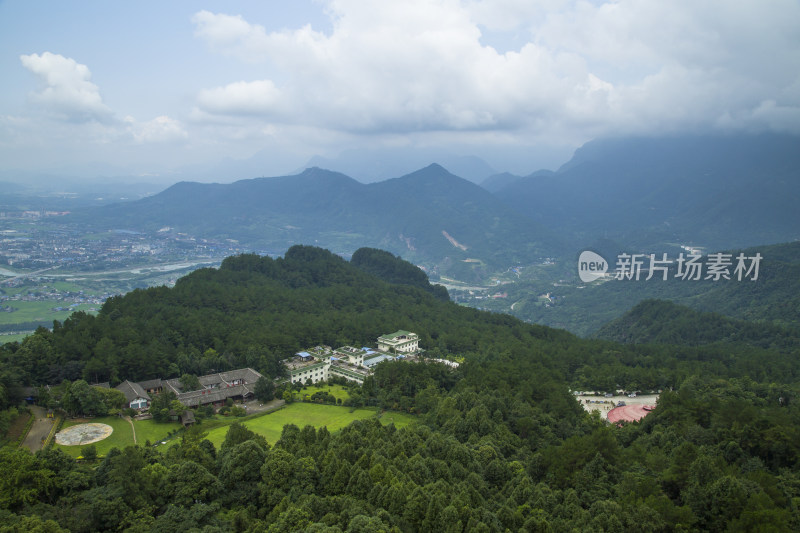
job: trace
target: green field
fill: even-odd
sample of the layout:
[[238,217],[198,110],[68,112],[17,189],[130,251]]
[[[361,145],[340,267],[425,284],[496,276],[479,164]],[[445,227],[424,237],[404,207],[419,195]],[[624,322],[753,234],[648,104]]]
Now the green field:
[[19,334],[0,335],[0,345],[7,343],[14,342],[20,342],[31,333],[21,333]]
[[[99,456],[107,454],[112,448],[116,447],[121,449],[134,444],[132,430],[128,421],[117,416],[108,416],[85,420],[66,421],[63,425],[62,429],[82,423],[87,422],[107,424],[113,428],[112,434],[107,438],[94,444]],[[137,443],[143,446],[147,440],[154,442],[167,436],[168,433],[181,427],[178,422],[164,423],[157,423],[151,420],[133,421],[136,429]],[[55,443],[54,446],[64,451],[72,457],[80,457],[82,446],[64,446]]]
[[[378,411],[370,408],[352,409],[348,407],[296,402],[276,411],[246,418],[242,423],[251,430],[265,437],[270,444],[274,444],[280,437],[284,425],[293,424],[301,428],[308,425],[318,428],[325,426],[332,432],[338,431],[356,420],[361,420],[378,416]],[[87,420],[75,420],[65,422],[62,429],[85,422],[105,423],[113,428],[113,433],[107,438],[94,444],[99,455],[103,456],[114,447],[123,448],[134,444],[132,429],[127,421],[116,416],[108,416]],[[154,443],[166,439],[168,434],[181,428],[178,422],[158,423],[151,420],[134,421],[138,446],[142,446],[148,441]],[[215,418],[204,423],[201,427],[209,426],[207,437],[218,449],[225,438],[230,424],[237,420],[233,418]],[[405,413],[390,411],[386,411],[379,416],[382,424],[393,424],[399,429],[412,423],[417,417]],[[80,456],[82,446],[65,446],[53,444],[74,458]],[[330,392],[334,394],[347,394],[339,385],[330,387],[342,389]],[[170,445],[180,441],[171,440]],[[316,387],[310,387],[306,390],[312,390]]]
[[143,445],[148,441],[153,444],[165,438],[168,433],[181,428],[181,424],[177,422],[170,422],[164,423],[151,420],[134,420],[134,425],[138,444]]
[[341,385],[332,385],[328,384],[320,385],[314,385],[304,387],[299,393],[295,393],[295,397],[302,398],[306,395],[310,396],[319,391],[324,391],[343,401],[349,397],[348,391]]
[[99,308],[98,304],[81,304],[64,311],[53,311],[54,307],[70,305],[53,301],[5,301],[4,304],[12,307],[17,310],[10,313],[5,312],[0,314],[0,324],[14,324],[27,322],[42,321],[64,320],[75,311],[89,311],[90,308]]
[[[308,424],[317,428],[325,426],[332,432],[338,431],[354,421],[377,416],[377,410],[364,408],[351,411],[349,407],[334,406],[309,403],[293,403],[279,410],[256,417],[245,420],[244,425],[252,431],[265,437],[268,443],[273,444],[279,439],[284,425],[293,424],[301,428]],[[405,427],[415,419],[412,415],[396,412],[385,412],[380,418],[381,422],[385,424],[394,423],[397,428]],[[228,425],[209,430],[207,437],[218,449],[224,440],[228,429]]]

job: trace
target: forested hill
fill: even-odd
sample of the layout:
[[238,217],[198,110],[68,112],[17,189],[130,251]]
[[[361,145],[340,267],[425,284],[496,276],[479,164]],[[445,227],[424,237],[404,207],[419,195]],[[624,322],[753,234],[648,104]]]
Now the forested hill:
[[374,275],[390,283],[402,284],[414,286],[422,289],[445,301],[449,300],[447,289],[441,285],[432,285],[424,272],[413,265],[383,250],[368,248],[361,248],[355,252],[351,258],[350,263],[357,268],[363,271]]
[[[25,342],[16,358],[25,361],[26,381],[39,384],[83,377],[99,381],[137,380],[250,366],[272,377],[282,373],[279,361],[318,343],[332,346],[373,344],[379,335],[403,329],[419,333],[421,344],[433,354],[449,353],[462,355],[513,352],[519,354],[539,353],[543,342],[571,342],[573,335],[541,326],[525,325],[512,317],[481,312],[443,300],[443,292],[422,281],[424,273],[398,258],[368,250],[356,253],[360,268],[322,248],[297,245],[289,249],[281,259],[244,255],[226,259],[219,269],[201,269],[181,278],[173,288],[160,287],[137,291],[108,299],[97,316],[77,313],[49,333],[41,331]],[[394,282],[390,283],[361,269],[370,269]]]
[[697,345],[719,342],[748,344],[766,348],[770,347],[796,349],[800,344],[800,332],[796,329],[792,329],[763,322],[752,322],[734,319],[715,313],[697,311],[685,306],[662,300],[646,300],[641,302],[621,317],[605,325],[592,336],[596,338],[636,344],[653,343],[685,345]]
[[[800,527],[800,359],[795,349],[787,353],[733,342],[703,346],[636,345],[581,339],[563,331],[523,323],[509,316],[478,311],[438,299],[406,265],[390,265],[390,257],[368,251],[363,265],[398,283],[389,283],[327,251],[298,245],[279,259],[246,255],[226,259],[220,268],[197,270],[171,287],[140,290],[108,300],[97,317],[78,313],[49,332],[42,328],[22,342],[0,346],[0,407],[9,407],[18,382],[51,383],[64,379],[137,380],[250,366],[272,377],[282,373],[278,360],[313,345],[372,344],[378,335],[400,329],[415,331],[431,356],[463,356],[464,362],[456,371],[437,363],[381,362],[362,387],[351,388],[348,403],[416,414],[414,423],[401,430],[373,419],[354,423],[339,432],[287,425],[278,441],[268,443],[241,425],[232,426],[220,448],[205,438],[203,422],[170,447],[131,446],[110,452],[100,461],[78,463],[56,447],[35,454],[9,446],[0,449],[0,531],[248,532],[583,531],[797,531]],[[584,412],[568,388],[587,390],[663,390],[656,409],[640,423],[616,427]]]

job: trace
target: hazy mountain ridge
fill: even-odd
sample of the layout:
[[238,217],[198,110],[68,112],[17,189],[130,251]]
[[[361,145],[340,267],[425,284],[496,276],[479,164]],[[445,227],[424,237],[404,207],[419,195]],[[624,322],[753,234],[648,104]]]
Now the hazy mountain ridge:
[[459,155],[447,153],[432,149],[417,148],[411,149],[398,148],[386,149],[347,150],[334,157],[313,156],[307,163],[304,168],[320,167],[344,173],[363,183],[372,183],[382,181],[411,173],[434,162],[446,168],[454,174],[474,183],[478,183],[496,172],[485,160],[473,155]]
[[720,249],[790,241],[800,237],[800,214],[793,205],[800,192],[800,137],[774,134],[722,137],[636,138],[593,140],[577,150],[571,160],[550,176],[539,172],[509,183],[495,192],[496,196],[524,214],[548,227],[561,228],[585,237],[610,236],[638,246],[663,242],[685,242]]
[[[224,185],[181,182],[161,193],[138,201],[83,211],[71,219],[98,226],[154,231],[166,226],[198,237],[236,239],[245,245],[280,253],[293,244],[310,242],[327,246],[339,253],[348,254],[363,246],[379,247],[414,261],[427,262],[468,277],[473,269],[482,267],[484,262],[496,267],[550,253],[557,245],[554,239],[480,187],[450,173],[438,165],[431,165],[409,175],[366,185],[342,174],[316,168],[309,169],[296,176],[250,179]],[[475,258],[479,261],[469,264],[463,260]]]

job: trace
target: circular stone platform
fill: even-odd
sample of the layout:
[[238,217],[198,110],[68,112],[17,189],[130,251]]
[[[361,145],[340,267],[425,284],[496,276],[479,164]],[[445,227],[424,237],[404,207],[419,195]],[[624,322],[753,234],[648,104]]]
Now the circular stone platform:
[[113,431],[112,427],[106,424],[98,423],[85,423],[66,428],[57,433],[55,437],[57,444],[70,446],[91,444],[102,440],[110,436]]

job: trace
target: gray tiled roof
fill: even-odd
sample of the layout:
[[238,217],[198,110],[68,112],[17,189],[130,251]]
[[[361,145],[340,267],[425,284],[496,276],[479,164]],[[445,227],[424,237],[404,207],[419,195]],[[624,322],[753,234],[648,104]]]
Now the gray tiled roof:
[[192,407],[204,404],[220,402],[232,397],[240,396],[244,397],[253,394],[253,384],[248,385],[241,385],[227,386],[216,388],[189,392],[178,395],[178,400],[188,407]]
[[160,378],[137,382],[144,390],[151,389],[156,389],[162,387],[162,381]]
[[126,399],[129,403],[137,398],[143,398],[148,400],[152,400],[147,393],[138,383],[134,383],[126,380],[115,387],[116,389],[121,391],[125,395]]

